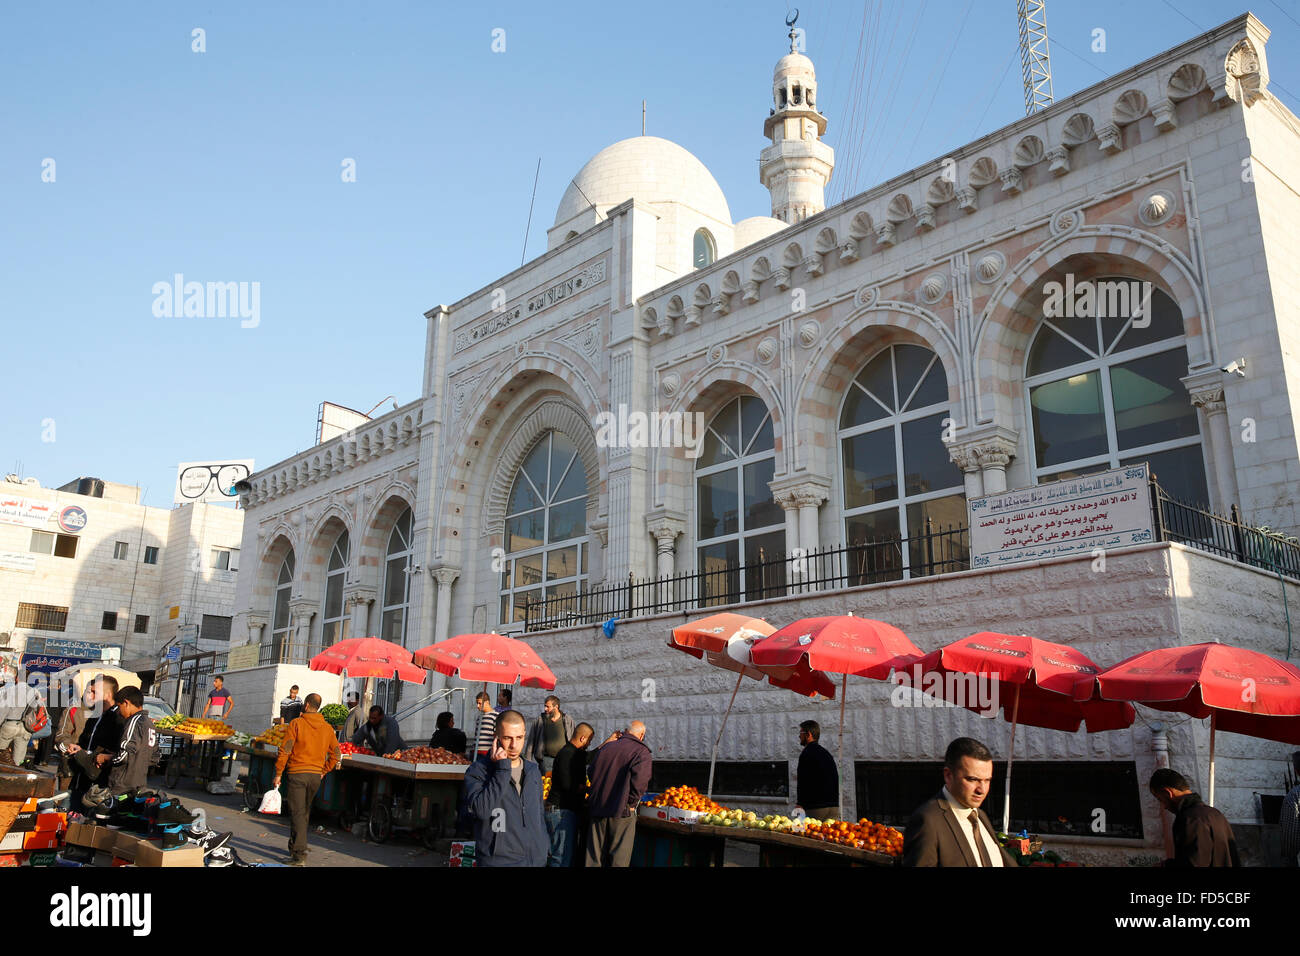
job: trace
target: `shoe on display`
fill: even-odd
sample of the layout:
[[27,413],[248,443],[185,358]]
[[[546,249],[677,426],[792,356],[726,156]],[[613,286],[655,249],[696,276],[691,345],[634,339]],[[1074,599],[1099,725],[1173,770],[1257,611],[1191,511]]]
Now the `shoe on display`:
[[174,798],[159,803],[155,818],[160,825],[170,825],[174,824],[191,825],[195,822],[196,815],[185,809]]
[[190,842],[202,847],[205,858],[216,849],[225,846],[232,836],[232,832],[217,833],[211,830],[207,830],[201,835],[196,835],[191,832],[187,834]]
[[189,845],[191,842],[183,832],[183,827],[180,825],[162,827],[162,834],[161,849],[166,850],[174,849]]
[[239,867],[254,867],[260,865],[244,861],[239,855],[236,850],[228,846],[221,849],[227,850],[230,854],[234,866]]
[[205,858],[204,865],[210,867],[223,867],[236,865],[234,853],[229,847],[222,846],[215,849]]

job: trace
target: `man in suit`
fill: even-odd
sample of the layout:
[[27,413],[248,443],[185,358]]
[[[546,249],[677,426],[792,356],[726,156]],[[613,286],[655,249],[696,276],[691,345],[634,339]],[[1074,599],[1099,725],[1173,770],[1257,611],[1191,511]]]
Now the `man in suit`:
[[941,791],[914,812],[907,825],[904,836],[903,865],[910,867],[1011,867],[1016,865],[1011,857],[998,843],[988,815],[980,808],[990,790],[993,767],[992,753],[982,744],[971,738],[955,739],[947,748],[943,773],[945,784]]
[[1164,864],[1171,867],[1241,867],[1240,860],[1232,829],[1222,813],[1204,803],[1199,795],[1191,790],[1191,785],[1182,775],[1170,769],[1157,769],[1149,782],[1149,789],[1163,808],[1175,816],[1173,831],[1175,855]]

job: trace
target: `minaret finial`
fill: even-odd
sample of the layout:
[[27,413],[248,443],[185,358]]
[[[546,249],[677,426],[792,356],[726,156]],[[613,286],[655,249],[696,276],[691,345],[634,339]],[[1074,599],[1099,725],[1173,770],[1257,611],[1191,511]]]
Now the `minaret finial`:
[[786,25],[791,28],[788,35],[791,42],[790,52],[793,53],[799,52],[797,48],[797,31],[795,27],[799,14],[798,8],[794,8],[792,13],[788,14],[785,20]]

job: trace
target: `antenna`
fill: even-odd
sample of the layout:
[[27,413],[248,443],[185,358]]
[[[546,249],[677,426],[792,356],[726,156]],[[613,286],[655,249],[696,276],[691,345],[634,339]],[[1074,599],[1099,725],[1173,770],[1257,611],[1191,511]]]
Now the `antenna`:
[[531,219],[533,212],[537,187],[540,171],[541,156],[539,158],[535,175],[535,180],[530,205],[523,246],[523,250],[521,253],[521,266],[525,263],[528,235],[531,225]]
[[1017,0],[1019,41],[1022,64],[1022,77],[1024,86],[1026,115],[1030,115],[1052,104],[1054,100],[1046,19],[1045,0]]
[[646,100],[643,98],[642,105],[642,114],[641,135],[646,136]]

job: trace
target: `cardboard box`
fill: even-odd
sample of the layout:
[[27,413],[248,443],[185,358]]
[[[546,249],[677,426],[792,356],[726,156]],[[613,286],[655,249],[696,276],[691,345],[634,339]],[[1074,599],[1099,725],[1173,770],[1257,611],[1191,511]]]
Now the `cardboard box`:
[[0,854],[8,854],[21,852],[23,848],[23,841],[27,834],[20,832],[6,834],[3,838],[0,838]]
[[147,842],[138,836],[124,831],[116,831],[115,840],[109,849],[114,857],[131,862],[135,861],[137,852],[140,845]]
[[202,867],[204,863],[203,847],[193,844],[164,851],[159,844],[141,840],[136,847],[134,862],[137,867]]
[[706,814],[700,811],[685,810],[674,807],[653,807],[642,804],[638,808],[638,814],[656,819],[691,824],[695,823]]
[[56,849],[63,844],[62,831],[57,830],[36,830],[23,834],[23,847],[24,851]]
[[99,850],[112,851],[120,831],[114,828],[81,823],[73,823],[68,826],[64,842],[76,846],[81,846]]
[[463,842],[457,841],[451,844],[450,848],[449,867],[472,867],[476,865],[476,844],[472,841]]
[[27,865],[35,867],[52,867],[56,865],[57,851],[53,850],[39,850],[24,855],[27,856]]

